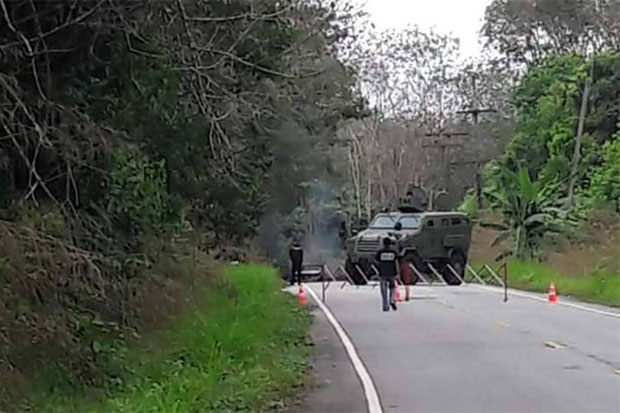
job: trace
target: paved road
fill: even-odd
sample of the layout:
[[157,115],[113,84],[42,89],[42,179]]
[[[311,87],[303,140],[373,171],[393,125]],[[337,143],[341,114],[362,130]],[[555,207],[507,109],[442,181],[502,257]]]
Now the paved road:
[[[397,312],[382,313],[378,289],[349,287],[342,289],[333,283],[327,291],[326,304],[352,340],[377,389],[384,412],[620,412],[620,319],[511,295],[507,304],[502,302],[502,295],[473,286],[453,287],[413,287],[413,300],[400,305]],[[306,411],[360,411],[357,407],[329,409],[331,395],[323,388],[322,405]],[[320,298],[320,285],[310,285]]]

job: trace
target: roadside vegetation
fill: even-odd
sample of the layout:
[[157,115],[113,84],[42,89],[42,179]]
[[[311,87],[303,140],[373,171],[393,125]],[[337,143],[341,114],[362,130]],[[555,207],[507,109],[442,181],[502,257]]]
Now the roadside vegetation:
[[[199,257],[208,254],[221,261],[243,260],[259,230],[259,224],[267,210],[288,212],[296,207],[305,190],[298,185],[325,165],[316,163],[339,120],[358,116],[364,104],[354,85],[354,74],[336,58],[336,47],[347,40],[353,13],[327,4],[295,0],[165,1],[0,1],[0,410],[12,411],[23,399],[30,399],[29,384],[41,374],[41,366],[49,367],[49,382],[88,392],[118,386],[126,390],[123,364],[127,346],[174,320],[188,299],[200,303],[194,292],[206,290],[204,299],[219,301],[224,324],[235,314],[223,301],[224,291],[206,276],[211,273]],[[257,406],[271,394],[233,381],[255,379],[264,391],[285,380],[287,372],[247,360],[230,370],[226,359],[206,380],[229,380],[232,392],[257,391],[256,395],[222,392],[229,402],[205,395],[206,405]],[[202,328],[201,319],[184,315],[176,332],[179,341],[175,351],[194,350],[209,337],[192,337],[190,326]],[[155,368],[167,381],[166,392],[187,382],[174,383],[175,373],[202,374],[186,366],[175,368],[172,361]],[[258,357],[264,357],[262,338],[213,327],[212,334],[241,334],[241,339],[257,340]],[[257,323],[267,331],[286,329],[287,316],[274,314],[270,325]],[[177,404],[161,393],[144,403],[171,402],[158,408],[169,412]],[[178,357],[217,357],[218,345],[207,351]],[[233,275],[231,282],[245,295],[247,285]],[[137,400],[119,400],[115,407],[131,409]],[[151,392],[157,385],[134,380],[133,384]],[[286,346],[271,352],[292,357]],[[271,369],[283,377],[261,376]],[[244,319],[235,321],[253,333]],[[242,359],[248,354],[225,353]],[[242,314],[252,321],[250,311]],[[282,303],[275,306],[286,313]]]
[[602,53],[586,58],[568,53],[544,58],[531,67],[515,88],[511,97],[516,113],[515,129],[502,154],[485,166],[482,202],[476,202],[474,190],[466,198],[460,208],[475,218],[479,226],[478,235],[485,229],[494,235],[473,240],[479,244],[471,256],[475,262],[482,257],[488,263],[508,260],[511,286],[538,291],[547,291],[550,282],[554,282],[560,294],[570,295],[583,300],[616,306],[620,305],[620,153],[620,108],[617,103],[620,99],[620,53]]
[[68,383],[56,382],[52,374],[39,383],[38,396],[33,407],[34,411],[117,412],[157,411],[176,412],[201,411],[262,411],[283,408],[285,399],[292,396],[295,390],[304,383],[307,351],[307,329],[309,325],[309,314],[297,305],[293,297],[281,291],[281,282],[275,270],[263,265],[254,264],[234,266],[217,267],[211,280],[201,286],[194,299],[184,307],[170,324],[139,340],[132,340],[124,347],[122,360],[113,360],[123,367],[114,383],[110,382],[96,394],[71,390]]
[[[496,268],[505,261],[508,266],[509,287],[540,292],[548,292],[550,283],[554,283],[560,297],[567,296],[588,302],[620,307],[620,231],[620,224],[614,211],[596,210],[591,212],[589,219],[581,223],[575,232],[571,234],[544,240],[539,249],[536,258],[530,259],[511,257],[499,261],[495,258],[504,252],[507,247],[508,240],[498,243],[494,241],[502,234],[501,230],[478,225],[474,229],[470,254],[471,263],[475,269],[486,263]],[[493,213],[485,212],[478,216],[480,220],[493,220],[497,216]]]
[[592,272],[575,276],[559,270],[550,268],[542,263],[530,261],[522,261],[508,260],[508,281],[511,288],[547,293],[550,285],[553,282],[560,300],[564,297],[569,297],[588,302],[620,307],[620,273],[604,269],[596,270]]

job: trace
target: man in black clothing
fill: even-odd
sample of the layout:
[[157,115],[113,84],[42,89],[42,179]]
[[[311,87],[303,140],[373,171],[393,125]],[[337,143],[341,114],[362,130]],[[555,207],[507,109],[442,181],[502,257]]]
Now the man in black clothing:
[[396,251],[390,247],[391,243],[391,239],[387,237],[383,239],[383,248],[378,251],[376,255],[376,259],[378,263],[378,267],[380,278],[381,278],[380,285],[383,307],[383,311],[389,311],[389,306],[391,306],[393,310],[397,309],[394,299],[394,288],[395,278],[398,274],[397,255]]
[[291,262],[291,272],[289,280],[291,286],[294,284],[296,278],[299,286],[301,283],[301,273],[303,261],[303,250],[297,240],[292,245],[289,251],[289,255]]

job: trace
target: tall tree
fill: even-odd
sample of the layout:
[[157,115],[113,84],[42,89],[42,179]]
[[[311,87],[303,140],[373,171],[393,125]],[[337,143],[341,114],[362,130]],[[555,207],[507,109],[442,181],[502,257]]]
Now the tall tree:
[[531,67],[541,62],[545,57],[566,53],[572,53],[584,56],[601,52],[607,50],[611,51],[620,50],[620,3],[615,0],[493,0],[486,10],[482,33],[486,38],[487,46],[507,57],[511,63],[522,64]]

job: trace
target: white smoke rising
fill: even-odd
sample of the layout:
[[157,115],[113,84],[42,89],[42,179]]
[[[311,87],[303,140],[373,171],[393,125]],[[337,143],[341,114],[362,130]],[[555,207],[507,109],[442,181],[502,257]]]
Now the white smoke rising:
[[310,264],[330,264],[342,259],[343,255],[342,225],[343,221],[342,217],[338,214],[338,209],[333,192],[329,184],[318,180],[315,180],[307,184],[306,204],[308,220],[308,229],[302,243],[304,248],[306,257],[305,261]]
[[287,214],[272,212],[265,215],[261,220],[258,232],[258,244],[272,264],[280,268],[284,276],[289,272],[289,260],[288,253],[290,245],[295,239],[300,242],[304,251],[304,265],[312,264],[317,265],[326,264],[332,268],[341,264],[344,252],[342,242],[341,231],[342,219],[338,213],[338,207],[330,185],[317,179],[301,184],[305,190],[300,205]]

